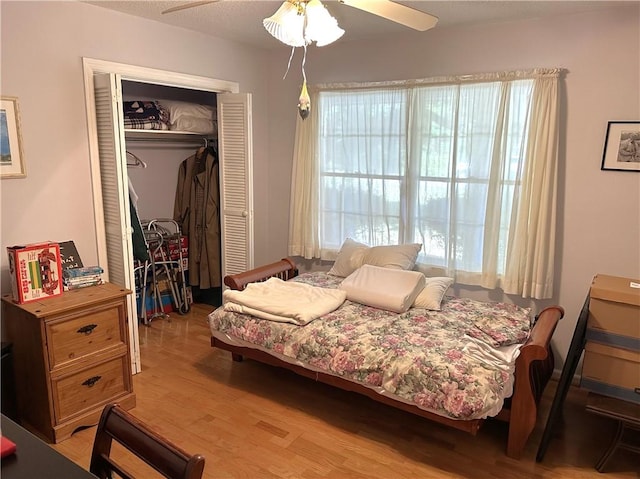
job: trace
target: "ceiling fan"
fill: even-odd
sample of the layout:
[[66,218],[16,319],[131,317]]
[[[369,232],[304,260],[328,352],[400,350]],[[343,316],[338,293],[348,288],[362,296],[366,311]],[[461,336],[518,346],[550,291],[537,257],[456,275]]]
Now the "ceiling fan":
[[[340,3],[362,10],[403,25],[419,31],[425,31],[435,26],[439,18],[416,9],[388,0],[339,0]],[[193,1],[172,7],[161,12],[163,14],[168,14],[182,10],[201,6],[217,2],[221,0],[209,0],[205,1]],[[309,0],[287,0],[291,3],[308,3]]]
[[[298,106],[298,112],[303,120],[309,116],[311,105],[311,101],[307,88],[307,80],[305,70],[305,65],[307,46],[314,42],[318,46],[328,45],[341,37],[345,32],[322,4],[321,0],[285,0],[273,15],[263,20],[264,27],[271,35],[283,43],[292,47],[291,54],[287,68],[288,73],[296,47],[302,47],[304,51],[302,61],[302,71],[303,81]],[[343,4],[354,7],[419,31],[424,31],[434,27],[438,21],[437,17],[389,0],[338,0]],[[221,0],[207,0],[205,1],[194,1],[170,8],[160,13],[165,14],[217,2]]]

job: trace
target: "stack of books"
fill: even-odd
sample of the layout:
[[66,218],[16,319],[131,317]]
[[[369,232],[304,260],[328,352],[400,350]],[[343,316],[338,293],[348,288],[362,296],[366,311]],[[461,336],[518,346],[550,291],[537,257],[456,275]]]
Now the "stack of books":
[[63,270],[63,283],[65,291],[67,291],[95,285],[103,284],[103,277],[102,279],[103,268],[99,266],[90,266],[86,267],[71,268]]

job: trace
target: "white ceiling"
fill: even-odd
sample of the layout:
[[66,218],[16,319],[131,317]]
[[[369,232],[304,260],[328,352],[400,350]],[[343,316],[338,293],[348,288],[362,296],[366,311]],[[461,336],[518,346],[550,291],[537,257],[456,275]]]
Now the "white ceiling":
[[[265,48],[283,46],[265,31],[262,25],[263,18],[272,16],[283,0],[223,0],[163,15],[162,11],[175,6],[195,2],[188,0],[127,1],[91,0],[86,3],[188,29]],[[539,1],[520,0],[508,1],[487,1],[483,0],[461,1],[401,1],[397,2],[439,17],[437,28],[466,25],[493,23],[583,12],[629,4],[629,1],[559,1],[555,0]],[[346,32],[340,41],[360,40],[382,35],[389,35],[412,32],[416,35],[423,35],[429,32],[418,32],[376,16],[342,4],[335,0],[322,0],[325,5],[337,19],[339,24]]]

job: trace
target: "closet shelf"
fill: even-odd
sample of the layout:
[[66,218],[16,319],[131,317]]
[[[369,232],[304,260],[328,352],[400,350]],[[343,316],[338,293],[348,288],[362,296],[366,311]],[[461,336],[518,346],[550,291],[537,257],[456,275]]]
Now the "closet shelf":
[[152,141],[175,142],[200,142],[205,138],[211,138],[215,136],[213,133],[208,135],[190,132],[171,130],[152,130],[130,129],[125,129],[124,131],[126,140],[133,141]]

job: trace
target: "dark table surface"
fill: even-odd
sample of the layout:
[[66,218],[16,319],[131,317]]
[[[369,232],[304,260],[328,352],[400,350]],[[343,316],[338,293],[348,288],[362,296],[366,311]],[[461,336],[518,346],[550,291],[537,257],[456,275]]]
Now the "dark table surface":
[[0,476],[4,479],[97,479],[90,472],[82,468],[66,457],[61,454],[37,437],[2,414],[1,419],[1,434],[16,444],[16,452],[12,455],[2,458],[1,463]]

